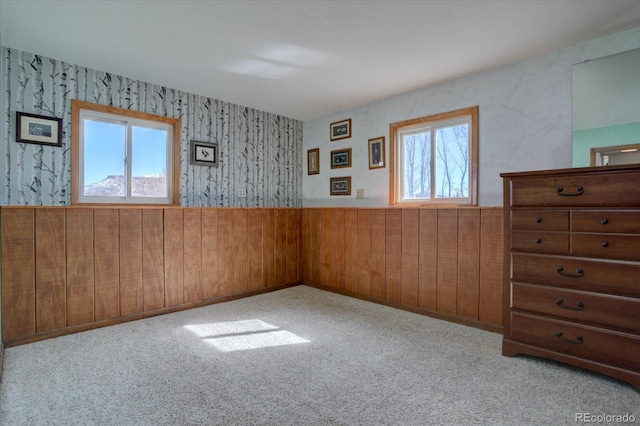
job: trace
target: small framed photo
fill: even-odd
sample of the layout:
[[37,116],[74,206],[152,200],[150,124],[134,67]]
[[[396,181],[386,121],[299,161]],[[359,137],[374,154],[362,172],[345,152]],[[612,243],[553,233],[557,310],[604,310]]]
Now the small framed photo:
[[330,196],[337,195],[347,195],[347,196],[351,195],[351,176],[347,177],[338,177],[330,178]]
[[319,148],[318,148],[308,150],[307,155],[307,163],[308,175],[320,174],[320,165]]
[[342,168],[351,167],[351,160],[352,148],[337,150],[331,151],[331,169],[338,168]]
[[352,137],[351,124],[351,118],[336,122],[330,124],[330,140],[334,141],[342,139],[351,138]]
[[16,112],[16,142],[21,142],[62,147],[62,118],[50,117],[20,112]]
[[369,169],[385,168],[385,136],[374,138],[368,140],[369,165]]
[[214,166],[218,166],[219,151],[217,143],[213,143],[191,140],[190,160],[192,165]]

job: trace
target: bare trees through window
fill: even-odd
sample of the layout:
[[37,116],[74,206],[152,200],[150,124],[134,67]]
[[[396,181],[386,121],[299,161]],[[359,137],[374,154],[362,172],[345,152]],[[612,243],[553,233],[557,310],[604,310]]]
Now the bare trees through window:
[[396,163],[391,172],[391,204],[402,203],[442,202],[460,204],[476,204],[477,194],[477,106],[462,110],[391,124],[390,129],[391,146]]

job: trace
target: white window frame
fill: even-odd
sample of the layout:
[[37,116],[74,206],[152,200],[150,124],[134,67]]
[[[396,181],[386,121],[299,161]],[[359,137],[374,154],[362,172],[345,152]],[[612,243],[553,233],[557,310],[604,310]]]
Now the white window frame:
[[[391,124],[390,129],[391,158],[390,165],[390,205],[401,205],[406,206],[417,205],[421,206],[432,205],[477,205],[477,173],[478,167],[477,162],[478,142],[478,106]],[[436,185],[436,169],[434,165],[437,161],[437,147],[435,134],[438,129],[464,123],[469,123],[469,135],[468,176],[469,188],[468,197],[437,198],[435,194],[437,190]],[[408,135],[427,132],[431,133],[431,153],[430,196],[422,198],[404,198],[405,172],[405,147],[403,136]]]
[[[145,204],[178,205],[179,177],[180,120],[118,108],[74,100],[72,104],[72,204]],[[106,122],[126,124],[125,184],[126,192],[125,196],[84,196],[84,123],[86,119]],[[133,126],[165,130],[167,131],[166,158],[166,197],[141,197],[133,196],[131,192],[132,166],[132,130]]]

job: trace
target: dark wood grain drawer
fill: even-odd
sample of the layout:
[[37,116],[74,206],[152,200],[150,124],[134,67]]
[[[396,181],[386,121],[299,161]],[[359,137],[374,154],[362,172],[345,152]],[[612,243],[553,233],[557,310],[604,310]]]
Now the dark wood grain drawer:
[[604,261],[558,256],[547,256],[519,253],[514,253],[512,257],[512,281],[526,283],[557,286],[565,288],[640,298],[640,264],[625,262]]
[[562,254],[569,254],[569,233],[563,232],[551,232],[523,231],[515,230],[511,232],[512,239],[511,246],[513,250],[539,253]]
[[[609,234],[572,233],[572,254],[578,256],[593,257],[615,259],[620,259],[636,261],[640,261],[640,236]],[[640,282],[640,277],[637,278]]]
[[630,298],[563,289],[554,287],[514,283],[512,287],[512,308],[519,310],[549,315],[577,322],[610,328],[615,328],[634,333],[640,333],[640,299]]
[[514,312],[511,312],[511,338],[516,341],[595,361],[636,371],[640,371],[640,337],[632,334],[610,331],[595,327],[570,322]]
[[572,211],[572,231],[578,232],[615,233],[640,234],[640,211]]
[[637,207],[640,203],[640,191],[637,186],[640,181],[640,171],[621,173],[608,173],[604,170],[600,173],[580,175],[563,175],[539,177],[530,177],[513,179],[511,183],[511,206],[582,206]]
[[534,210],[528,209],[526,210],[513,210],[511,213],[511,227],[515,230],[527,230],[550,231],[569,231],[569,212],[566,210]]

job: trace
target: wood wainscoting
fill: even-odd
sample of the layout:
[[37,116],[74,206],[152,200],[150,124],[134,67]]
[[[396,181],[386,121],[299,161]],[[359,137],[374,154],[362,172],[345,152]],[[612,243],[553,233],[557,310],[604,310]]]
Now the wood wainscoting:
[[2,207],[0,211],[2,238],[2,335],[6,347],[51,337],[251,295],[301,283],[300,257],[302,209],[258,208],[219,208],[137,207]]
[[502,322],[503,212],[501,208],[418,209],[383,208],[379,209],[343,208],[223,208],[137,207],[4,207],[0,208],[2,231],[2,335],[5,347],[256,294],[301,283],[420,313],[499,332]]
[[302,281],[306,284],[388,305],[498,332],[502,326],[503,220],[503,208],[462,208],[440,209],[396,208],[371,209],[357,208],[304,208],[302,214]]

